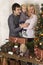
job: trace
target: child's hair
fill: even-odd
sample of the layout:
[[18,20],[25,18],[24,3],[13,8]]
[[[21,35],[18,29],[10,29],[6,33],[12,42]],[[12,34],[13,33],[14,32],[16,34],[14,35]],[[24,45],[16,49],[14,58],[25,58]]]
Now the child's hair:
[[22,7],[26,7],[27,10],[26,4],[22,4],[21,7],[21,11],[22,9]]
[[22,4],[21,7],[23,6],[27,6],[24,4]]

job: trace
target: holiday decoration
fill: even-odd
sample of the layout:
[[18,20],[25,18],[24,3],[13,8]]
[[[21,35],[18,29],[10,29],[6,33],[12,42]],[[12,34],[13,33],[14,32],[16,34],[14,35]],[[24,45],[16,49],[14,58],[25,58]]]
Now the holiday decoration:
[[13,46],[14,48],[14,43],[10,42],[6,42],[6,44],[2,45],[1,50],[3,52],[7,52],[12,51]]
[[38,48],[37,44],[34,48],[34,53],[36,57],[36,59],[35,57],[36,61],[42,61],[43,59],[43,50],[42,50],[39,48]]
[[43,59],[43,4],[41,4],[41,10],[40,8],[41,11],[38,17],[39,17],[36,28],[35,27],[36,32],[35,36],[36,34],[36,38],[34,40],[34,53],[36,57],[36,59],[35,57],[36,61],[42,61]]
[[18,48],[20,48],[20,44],[16,42],[14,46],[12,51],[13,51],[14,54],[19,54],[20,49]]
[[17,42],[18,43],[23,44],[21,43],[25,44],[27,41],[27,39],[22,37],[9,37],[9,41],[13,43]]
[[20,47],[20,55],[22,56],[26,53],[27,49],[26,45],[25,44],[21,44]]

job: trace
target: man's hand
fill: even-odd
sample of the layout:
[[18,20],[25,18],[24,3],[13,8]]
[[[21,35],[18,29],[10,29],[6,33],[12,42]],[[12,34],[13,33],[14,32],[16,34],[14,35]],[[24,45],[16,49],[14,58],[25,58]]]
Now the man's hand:
[[30,25],[27,23],[22,24],[18,25],[22,28],[28,27]]

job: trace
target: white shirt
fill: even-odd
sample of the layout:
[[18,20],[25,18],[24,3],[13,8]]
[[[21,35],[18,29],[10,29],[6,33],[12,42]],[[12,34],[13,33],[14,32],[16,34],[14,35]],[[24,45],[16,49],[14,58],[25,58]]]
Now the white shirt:
[[28,38],[34,38],[35,37],[35,33],[34,29],[37,23],[37,16],[35,14],[31,14],[33,15],[28,19],[27,19],[25,23],[29,23],[29,26],[26,28],[23,29],[27,29],[26,34],[25,36],[24,31],[22,31],[22,36]]

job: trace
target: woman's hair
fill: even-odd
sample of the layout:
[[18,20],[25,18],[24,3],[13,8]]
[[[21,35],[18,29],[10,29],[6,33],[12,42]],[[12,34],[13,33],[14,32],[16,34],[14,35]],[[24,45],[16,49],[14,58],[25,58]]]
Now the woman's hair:
[[21,7],[21,11],[22,9],[22,7],[26,7],[27,10],[27,8],[26,4],[22,4]]
[[34,8],[34,14],[36,14],[35,6],[32,4],[28,5],[28,8],[27,8],[29,11],[30,7],[32,7]]

